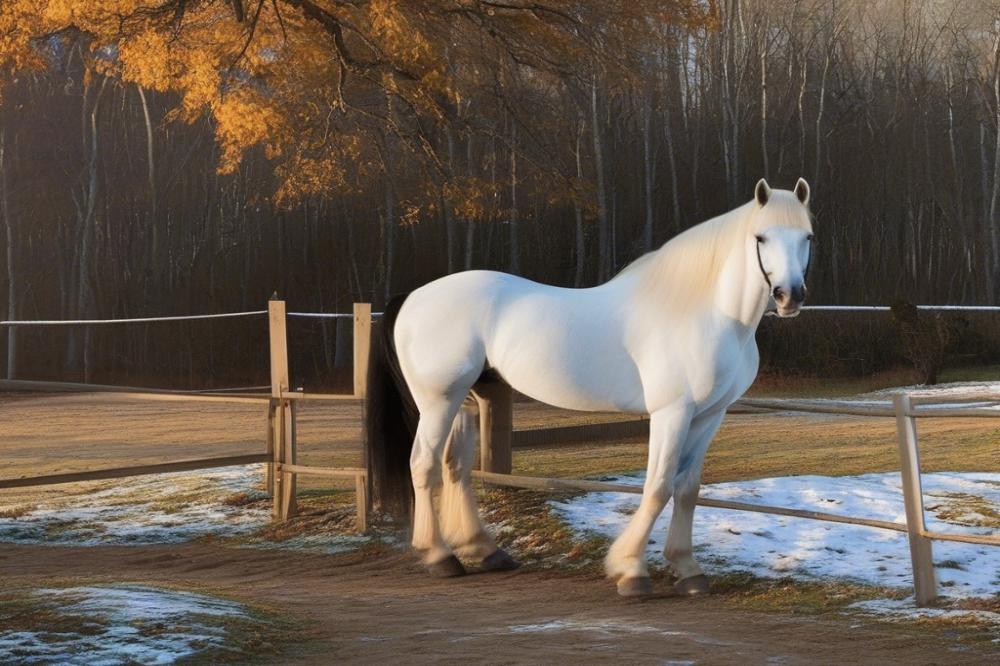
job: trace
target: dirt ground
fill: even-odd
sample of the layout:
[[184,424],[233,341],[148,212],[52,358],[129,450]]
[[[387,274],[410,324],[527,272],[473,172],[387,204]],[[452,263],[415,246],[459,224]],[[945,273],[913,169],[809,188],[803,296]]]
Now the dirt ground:
[[[128,582],[200,589],[273,610],[301,624],[305,640],[266,659],[279,663],[381,662],[436,663],[568,663],[572,662],[754,664],[840,663],[977,664],[997,659],[997,650],[964,642],[961,636],[830,612],[801,613],[740,608],[726,595],[687,600],[668,595],[639,602],[619,599],[610,583],[591,573],[568,573],[530,566],[513,573],[478,575],[447,581],[430,580],[408,555],[385,549],[338,555],[193,543],[182,546],[80,547],[0,544],[0,591],[52,585]],[[0,396],[0,453],[5,459],[3,478],[263,450],[264,410],[255,405],[145,401],[105,395]],[[706,482],[793,473],[852,473],[898,469],[891,419],[741,415],[728,418],[706,466]],[[642,468],[646,453],[642,440],[515,449],[515,471],[571,476]],[[920,424],[926,469],[996,470],[997,421],[936,419]],[[356,403],[306,405],[301,413],[298,435],[304,463],[358,465],[360,408]],[[602,415],[576,415],[531,404],[516,406],[515,427],[565,425],[603,419]],[[94,485],[72,485],[0,491],[0,507],[86,492]]]
[[979,648],[962,647],[909,628],[860,621],[846,617],[733,610],[719,598],[686,599],[667,595],[639,602],[619,599],[606,581],[582,576],[573,577],[528,569],[510,573],[473,575],[445,581],[428,578],[407,556],[359,554],[334,556],[204,546],[67,548],[0,545],[4,576],[0,589],[67,581],[94,583],[123,581],[209,590],[304,621],[303,640],[266,660],[284,664],[348,662],[361,663],[499,663],[758,664],[865,663],[946,664],[982,664],[997,656]]

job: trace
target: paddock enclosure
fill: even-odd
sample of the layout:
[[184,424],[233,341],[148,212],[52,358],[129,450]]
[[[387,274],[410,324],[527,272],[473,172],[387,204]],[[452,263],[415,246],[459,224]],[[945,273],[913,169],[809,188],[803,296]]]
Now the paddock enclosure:
[[[374,316],[370,304],[358,303],[351,314],[287,312],[284,301],[271,300],[267,310],[200,317],[267,317],[271,384],[267,395],[248,389],[228,391],[197,392],[13,380],[0,382],[0,391],[76,391],[92,393],[96,401],[102,396],[152,403],[187,403],[206,406],[240,406],[260,416],[264,450],[209,457],[195,457],[152,463],[0,479],[0,489],[20,488],[260,463],[264,464],[266,492],[271,496],[273,521],[285,521],[296,514],[296,490],[300,475],[353,480],[357,530],[364,532],[368,527],[370,508],[364,467],[303,464],[298,445],[302,406],[348,402],[356,405],[364,398],[368,356]],[[834,401],[745,398],[733,405],[731,412],[823,414],[893,419],[895,426],[906,521],[898,522],[774,506],[701,498],[699,505],[735,511],[757,512],[904,532],[908,535],[917,605],[927,605],[938,595],[931,548],[934,540],[1000,546],[1000,537],[936,532],[927,530],[924,515],[917,419],[929,418],[1000,418],[1000,396],[983,394],[952,399],[914,397],[900,392],[890,401]],[[641,487],[591,480],[512,475],[513,448],[524,445],[644,435],[648,430],[648,421],[633,418],[593,424],[514,429],[514,397],[508,386],[492,385],[491,393],[479,398],[481,435],[479,468],[473,476],[490,485],[542,490],[641,493]],[[341,394],[295,391],[288,363],[287,321],[289,317],[352,318],[354,330],[353,392]],[[157,317],[131,320],[7,322],[2,325],[71,326],[160,322]],[[99,458],[99,452],[90,451],[87,458]]]

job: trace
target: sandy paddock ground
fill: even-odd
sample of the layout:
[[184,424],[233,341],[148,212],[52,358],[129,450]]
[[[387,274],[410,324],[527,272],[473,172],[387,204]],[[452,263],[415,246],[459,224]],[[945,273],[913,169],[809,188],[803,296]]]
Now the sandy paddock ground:
[[[734,604],[730,594],[692,600],[667,595],[639,602],[617,598],[612,585],[592,572],[576,573],[529,566],[513,573],[478,575],[443,582],[427,578],[409,555],[390,548],[329,555],[297,551],[240,548],[205,541],[188,544],[90,547],[0,544],[0,593],[30,587],[128,582],[207,591],[268,609],[300,623],[302,641],[264,658],[279,663],[328,663],[334,660],[377,662],[403,658],[412,663],[565,663],[574,662],[754,664],[759,663],[983,663],[996,655],[996,646],[965,643],[958,634],[870,621],[834,613],[801,613]],[[87,395],[0,396],[0,442],[5,478],[119,465],[252,452],[263,450],[263,409],[253,405],[140,401],[123,396]],[[854,473],[896,469],[892,420],[744,415],[728,419],[706,467],[707,482],[792,473]],[[645,452],[640,440],[611,443],[585,443],[514,450],[517,471],[571,476],[642,468]],[[926,469],[997,471],[996,446],[999,422],[941,419],[924,426]],[[307,404],[301,412],[299,441],[305,463],[355,465],[360,461],[358,404]],[[95,483],[0,491],[0,508],[92,492]],[[570,424],[602,419],[602,415],[575,415],[530,404],[516,406],[516,427]]]

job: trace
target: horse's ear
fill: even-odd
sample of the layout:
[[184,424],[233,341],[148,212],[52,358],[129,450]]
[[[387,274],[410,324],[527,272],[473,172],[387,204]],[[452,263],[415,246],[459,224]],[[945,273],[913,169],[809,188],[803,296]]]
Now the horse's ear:
[[761,178],[756,185],[754,195],[757,202],[760,206],[766,205],[771,195],[771,189],[764,178]]
[[805,206],[808,206],[810,195],[810,188],[808,184],[804,179],[800,177],[795,185],[794,192],[799,201]]

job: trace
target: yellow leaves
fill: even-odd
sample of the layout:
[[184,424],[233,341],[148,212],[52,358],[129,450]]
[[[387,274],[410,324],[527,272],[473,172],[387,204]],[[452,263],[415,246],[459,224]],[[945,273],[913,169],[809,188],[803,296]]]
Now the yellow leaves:
[[162,92],[169,89],[173,78],[177,73],[177,68],[172,65],[166,35],[154,30],[146,30],[118,42],[121,61],[123,78],[132,81],[145,88]]
[[[213,115],[216,122],[216,135],[222,150],[219,167],[219,173],[232,173],[237,168],[245,150],[252,146],[265,143],[276,136],[280,136],[284,125],[282,115],[261,95],[245,89],[230,94],[213,104]],[[281,153],[275,142],[267,148],[271,157],[276,157]]]
[[499,184],[490,182],[483,179],[471,177],[457,177],[444,184],[442,194],[454,217],[470,220],[480,220],[491,219],[497,216],[500,211],[495,207],[494,203],[499,195]]
[[[357,163],[361,157],[361,152],[368,143],[360,135],[349,133],[343,133],[331,136],[320,152],[309,153],[303,151],[301,145],[296,146],[296,152],[292,155],[276,169],[280,184],[275,196],[275,201],[279,206],[290,207],[304,197],[316,194],[328,194],[333,190],[342,196],[356,192],[358,188],[352,184],[348,177],[348,167]],[[363,187],[370,185],[370,180],[359,184]]]
[[[440,211],[442,205],[462,219],[496,218],[502,196],[495,182],[457,177],[440,186],[438,166],[445,161],[436,137],[440,128],[476,117],[481,131],[493,132],[502,122],[504,104],[515,96],[534,106],[532,124],[556,126],[564,119],[545,108],[558,109],[572,76],[589,70],[604,53],[606,65],[662,36],[657,21],[705,25],[716,10],[714,0],[559,0],[545,4],[546,12],[516,2],[495,10],[473,0],[368,0],[360,2],[269,0],[260,5],[259,21],[238,22],[227,0],[187,0],[179,17],[167,0],[0,0],[0,81],[21,68],[43,65],[46,58],[65,57],[70,49],[50,49],[52,42],[80,46],[88,71],[116,77],[176,97],[178,106],[166,119],[192,121],[210,115],[221,151],[219,171],[234,172],[246,152],[256,146],[274,163],[278,182],[276,198],[283,203],[332,188],[342,191],[369,187],[404,152],[418,167],[398,182],[400,207],[408,220]],[[549,202],[588,200],[581,188],[539,180]],[[257,16],[257,2],[245,2],[251,16]]]

